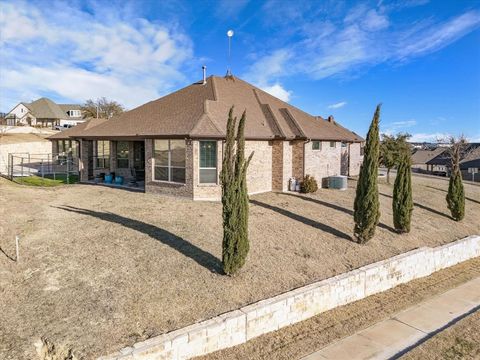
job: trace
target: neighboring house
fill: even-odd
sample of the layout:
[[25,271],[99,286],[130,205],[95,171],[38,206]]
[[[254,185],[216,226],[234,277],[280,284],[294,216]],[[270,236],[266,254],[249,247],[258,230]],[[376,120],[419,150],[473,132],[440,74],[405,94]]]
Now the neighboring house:
[[480,144],[472,144],[469,150],[467,150],[467,154],[464,159],[460,161],[460,167],[462,174],[463,180],[469,180],[473,181],[480,182]]
[[76,125],[86,120],[82,119],[81,105],[75,104],[57,104],[47,98],[41,98],[30,103],[26,103],[22,102],[15,106],[6,116],[7,125],[13,126],[24,125],[42,127],[49,127],[53,128],[56,125],[63,125],[65,124]]
[[446,172],[445,164],[444,160],[438,161],[446,151],[448,149],[439,147],[431,150],[417,150],[413,153],[411,158],[412,166],[413,171],[430,173],[437,172]]
[[319,116],[312,116],[236,77],[221,77],[211,76],[159,99],[126,112],[112,119],[95,123],[88,122],[83,129],[78,126],[51,137],[54,151],[58,152],[59,141],[72,140],[78,141],[80,145],[79,157],[81,181],[92,181],[98,174],[113,172],[129,179],[134,170],[138,178],[145,178],[145,192],[150,192],[184,196],[198,200],[218,200],[221,196],[219,177],[221,171],[227,119],[230,106],[235,105],[234,113],[239,119],[244,109],[247,114],[245,133],[246,143],[246,155],[255,152],[247,173],[249,194],[272,191],[287,191],[291,177],[301,180],[307,174],[313,175],[321,186],[323,177],[342,174],[354,176],[358,174],[362,159],[362,144],[364,139],[340,125],[330,116],[327,121]]

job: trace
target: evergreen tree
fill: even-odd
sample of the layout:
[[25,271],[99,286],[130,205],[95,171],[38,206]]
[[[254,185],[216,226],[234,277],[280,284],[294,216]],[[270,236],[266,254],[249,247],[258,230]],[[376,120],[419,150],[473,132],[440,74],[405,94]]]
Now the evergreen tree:
[[354,203],[354,220],[355,224],[354,231],[354,235],[359,243],[365,243],[373,237],[375,233],[375,229],[379,221],[380,215],[379,205],[378,184],[379,146],[379,122],[381,105],[378,104],[374,116],[367,135],[364,151],[364,158],[361,167],[356,190],[356,195]]
[[380,164],[387,168],[387,183],[390,184],[390,172],[392,168],[399,165],[402,157],[403,152],[402,151],[407,145],[406,141],[411,135],[404,133],[400,133],[396,135],[392,135],[382,134],[382,141],[380,147]]
[[247,183],[246,182],[246,174],[248,166],[253,155],[253,152],[246,161],[245,158],[245,141],[244,132],[246,117],[246,112],[243,113],[238,125],[237,133],[235,136],[237,119],[233,117],[233,105],[229,112],[227,127],[226,142],[224,150],[222,172],[221,171],[222,194],[223,216],[223,235],[222,258],[224,272],[228,275],[234,275],[245,263],[249,249],[248,232],[248,213],[249,209]]
[[446,198],[448,207],[451,213],[452,217],[455,221],[460,221],[464,218],[465,212],[465,195],[459,163],[466,146],[466,141],[462,135],[458,140],[451,138],[451,146],[449,150],[451,158],[451,173],[450,175],[448,192]]
[[413,209],[412,189],[411,180],[411,167],[410,150],[406,147],[402,152],[397,170],[397,174],[394,185],[392,206],[393,210],[393,220],[395,229],[401,233],[406,233],[410,231],[411,216]]

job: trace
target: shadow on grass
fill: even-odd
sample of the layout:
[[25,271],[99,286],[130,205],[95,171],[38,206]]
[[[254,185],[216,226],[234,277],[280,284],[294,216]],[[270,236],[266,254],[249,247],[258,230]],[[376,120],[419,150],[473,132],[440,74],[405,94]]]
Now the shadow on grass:
[[[437,210],[424,205],[418,203],[414,201],[413,203],[415,208],[416,207],[417,207],[430,212],[437,215],[444,217],[448,219],[452,219],[450,216],[444,213]],[[380,193],[379,192],[380,195],[393,199],[393,196],[388,194]]]
[[142,233],[164,244],[195,261],[198,264],[211,271],[218,273],[223,273],[221,262],[216,257],[193,244],[174,234],[166,230],[144,222],[108,212],[103,212],[69,206],[61,206],[56,208],[63,210],[93,217],[123,226]]
[[[282,195],[290,196],[315,203],[335,210],[345,213],[353,217],[354,214],[353,210],[334,204],[318,199],[305,196],[288,193],[282,193]],[[395,229],[383,223],[379,223],[377,226],[386,230],[396,233]]]
[[0,246],[0,252],[4,254],[8,259],[14,262],[16,261],[16,259],[7,254]]
[[354,241],[351,236],[330,226],[313,220],[279,207],[264,203],[257,200],[250,200],[250,203],[273,211],[297,221],[298,221],[306,225],[308,225],[333,235],[350,241]]
[[[436,190],[441,191],[445,193],[448,193],[448,191],[443,189],[437,188],[432,186],[426,185],[427,188],[430,188]],[[466,200],[479,204],[480,204],[480,201],[467,197],[465,197]]]

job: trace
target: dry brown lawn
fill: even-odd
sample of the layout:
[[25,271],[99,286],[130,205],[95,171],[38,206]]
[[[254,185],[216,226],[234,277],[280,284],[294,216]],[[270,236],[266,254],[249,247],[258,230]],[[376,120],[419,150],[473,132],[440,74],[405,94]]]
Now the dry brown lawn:
[[[391,200],[392,186],[380,185],[382,216],[376,237],[365,246],[351,242],[354,181],[347,191],[319,190],[317,194],[309,196],[270,193],[253,196],[250,214],[250,231],[251,249],[246,266],[236,278],[220,275],[221,243],[221,204],[188,200],[86,185],[72,185],[49,189],[20,186],[0,179],[0,326],[0,359],[35,358],[33,342],[43,335],[58,344],[70,344],[81,358],[90,358],[115,351],[124,346],[192,323],[273,295],[423,246],[436,246],[473,234],[480,234],[480,187],[466,184],[467,216],[460,224],[451,220],[445,202],[445,193],[448,184],[445,180],[414,177],[415,208],[411,234],[399,236],[392,231]],[[20,262],[15,263],[14,234],[21,234]]]

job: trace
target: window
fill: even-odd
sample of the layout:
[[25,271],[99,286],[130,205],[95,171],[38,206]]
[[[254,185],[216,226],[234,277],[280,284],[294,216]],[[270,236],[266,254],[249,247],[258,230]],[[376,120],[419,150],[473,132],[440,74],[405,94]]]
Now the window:
[[364,154],[364,146],[362,143],[360,146],[360,156],[363,156]]
[[208,183],[217,184],[217,141],[200,141],[200,178],[200,183]]
[[330,141],[330,146],[331,148],[335,148],[336,146],[336,142],[334,141]]
[[109,163],[110,157],[110,141],[102,140],[96,142],[96,165],[95,163],[96,168],[108,168],[110,167]]
[[185,183],[185,167],[186,161],[185,140],[154,140],[154,180],[181,183]]
[[128,157],[129,153],[129,146],[128,142],[124,141],[118,141],[117,144],[117,152],[116,150],[117,158],[117,168],[128,168],[129,166],[129,161]]
[[71,157],[75,158],[78,157],[78,144],[76,141],[68,140],[58,140],[57,159],[60,162],[64,161],[68,158],[66,157],[73,158]]
[[342,149],[343,148],[347,147],[347,143],[346,142],[342,142],[341,145]]
[[81,115],[81,111],[79,110],[71,110],[67,111],[67,114],[71,117],[80,117]]
[[319,141],[312,141],[312,150],[321,150],[321,142]]

